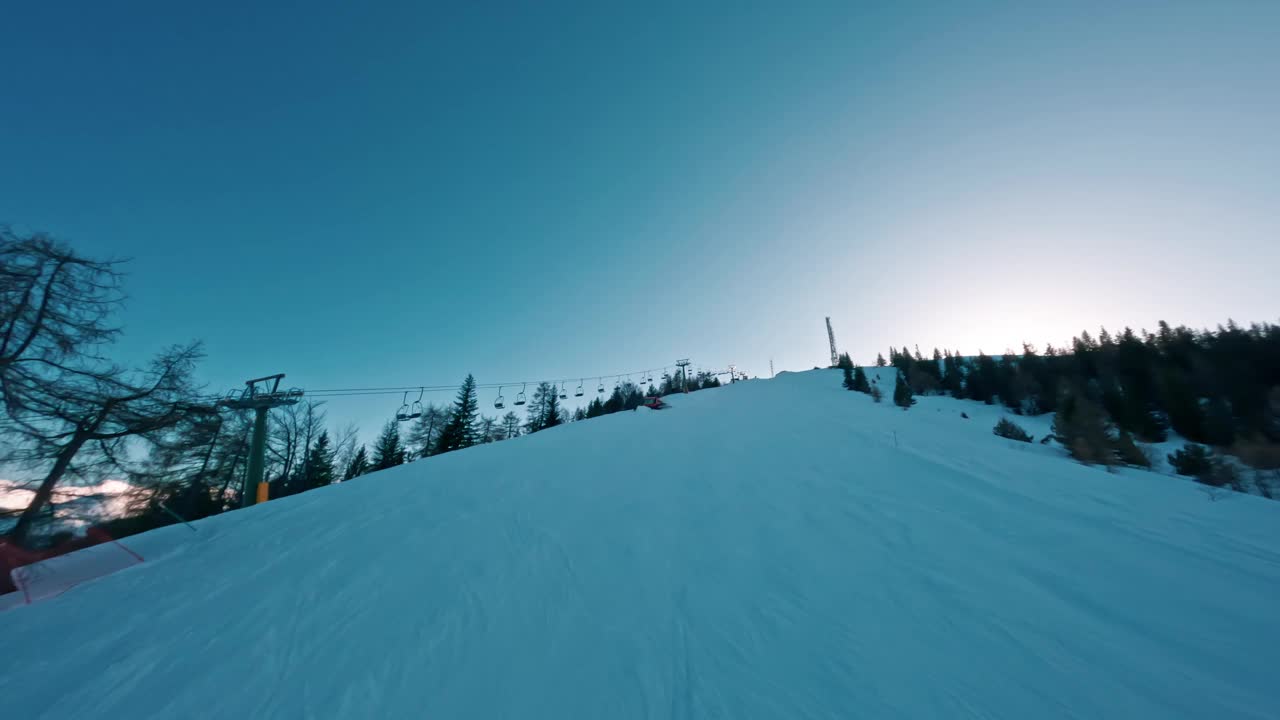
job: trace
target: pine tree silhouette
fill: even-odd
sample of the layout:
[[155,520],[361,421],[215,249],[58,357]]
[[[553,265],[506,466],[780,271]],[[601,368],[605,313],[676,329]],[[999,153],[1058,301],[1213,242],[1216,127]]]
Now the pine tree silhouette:
[[436,454],[470,447],[478,442],[477,418],[479,411],[474,377],[469,373],[459,390],[449,419],[441,433],[436,449]]
[[870,393],[871,388],[866,375],[861,366],[857,366],[853,372],[852,385],[851,389],[858,392],[866,393]]
[[916,403],[913,392],[900,371],[896,377],[893,399],[895,404],[905,409],[908,408]]
[[551,392],[547,395],[544,414],[541,423],[540,429],[544,430],[562,424],[560,407],[558,397],[553,387]]
[[334,457],[327,431],[322,431],[308,455],[306,462],[309,479],[309,487],[302,488],[304,490],[329,485],[336,479],[333,465]]
[[405,463],[405,451],[401,441],[399,425],[396,420],[389,420],[375,442],[371,464],[369,470],[374,471],[390,468]]

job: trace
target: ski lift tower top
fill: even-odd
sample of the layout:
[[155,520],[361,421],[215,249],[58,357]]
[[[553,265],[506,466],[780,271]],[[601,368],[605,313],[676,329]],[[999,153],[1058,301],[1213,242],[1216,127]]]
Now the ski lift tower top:
[[268,408],[296,404],[303,395],[303,390],[296,388],[281,391],[279,385],[285,375],[282,373],[246,381],[244,390],[237,393],[233,391],[225,398],[218,403],[232,409],[251,409]]
[[682,389],[686,394],[688,391],[687,383],[688,375],[687,367],[692,363],[687,359],[681,359],[676,362],[676,364],[680,369],[682,380]]

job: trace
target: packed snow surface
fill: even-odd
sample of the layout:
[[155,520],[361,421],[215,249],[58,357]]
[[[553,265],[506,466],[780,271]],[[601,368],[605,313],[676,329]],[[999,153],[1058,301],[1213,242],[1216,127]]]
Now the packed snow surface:
[[[934,397],[905,412],[891,406],[891,376],[880,372],[886,403],[840,389],[837,371],[814,371],[671,398],[671,409],[618,414],[427,460],[197,523],[198,533],[178,525],[129,540],[148,561],[46,601],[0,614],[0,704],[12,718],[968,718],[1275,718],[1280,710],[1280,503],[1229,493],[1212,496],[1188,481],[1130,469],[1111,473],[1075,464],[1053,447],[1012,442],[990,434],[1000,409]],[[1039,439],[1048,419],[1022,421]]]

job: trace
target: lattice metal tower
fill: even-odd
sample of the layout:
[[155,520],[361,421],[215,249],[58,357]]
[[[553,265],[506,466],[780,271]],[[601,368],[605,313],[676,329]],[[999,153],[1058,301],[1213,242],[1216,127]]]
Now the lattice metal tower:
[[836,343],[829,315],[826,319],[826,326],[829,340],[831,360],[830,367],[837,367],[839,360]]

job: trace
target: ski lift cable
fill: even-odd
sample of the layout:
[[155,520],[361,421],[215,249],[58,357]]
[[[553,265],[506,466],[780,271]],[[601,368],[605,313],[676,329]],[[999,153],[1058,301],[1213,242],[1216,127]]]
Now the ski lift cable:
[[[330,388],[305,391],[305,398],[326,399],[350,397],[365,397],[403,394],[415,390],[419,391],[419,397],[424,397],[426,393],[455,392],[461,387],[461,383],[448,385],[413,385],[370,387]],[[599,387],[596,392],[602,392],[604,378],[614,379],[616,385],[621,385],[624,378],[639,376],[645,378],[639,382],[654,382],[650,375],[655,371],[661,371],[665,379],[670,377],[666,372],[667,368],[663,367],[629,372],[597,375]],[[558,386],[564,383],[572,382],[573,378],[564,378],[555,380],[481,383],[476,383],[476,389],[493,390],[501,391],[504,387],[535,385],[544,382]],[[222,399],[223,395],[208,395],[201,398],[213,402]]]
[[[456,391],[462,384],[445,385],[412,385],[373,387],[334,388],[311,390],[305,391],[308,397],[328,397],[362,395],[399,394],[409,391],[434,392]],[[541,382],[558,385],[571,382],[574,378],[561,378],[535,381],[513,381],[476,383],[476,389],[500,389],[506,386],[537,384]],[[662,370],[663,367],[644,370],[600,375],[596,376],[602,378],[608,377],[619,380],[631,376],[646,376],[654,370]]]

